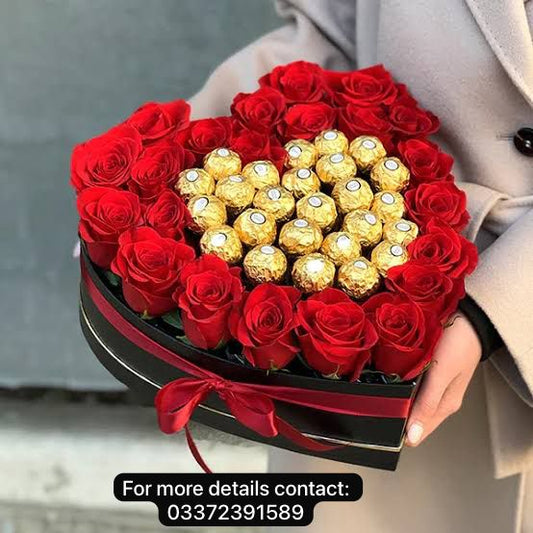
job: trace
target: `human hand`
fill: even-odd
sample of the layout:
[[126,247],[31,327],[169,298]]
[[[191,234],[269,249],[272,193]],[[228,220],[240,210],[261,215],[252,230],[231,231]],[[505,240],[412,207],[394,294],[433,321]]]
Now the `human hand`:
[[455,315],[451,325],[445,329],[436,349],[432,363],[423,380],[407,424],[407,435],[406,444],[410,446],[417,446],[441,424],[446,418],[459,410],[466,390],[481,357],[482,349],[477,333],[467,318],[460,312]]

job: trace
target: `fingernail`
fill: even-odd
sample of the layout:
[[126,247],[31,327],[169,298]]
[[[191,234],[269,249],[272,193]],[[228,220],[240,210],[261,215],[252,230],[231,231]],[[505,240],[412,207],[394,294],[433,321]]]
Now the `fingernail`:
[[413,423],[408,430],[408,432],[407,437],[410,444],[416,445],[420,440],[422,436],[423,432],[423,427],[421,424],[417,423]]

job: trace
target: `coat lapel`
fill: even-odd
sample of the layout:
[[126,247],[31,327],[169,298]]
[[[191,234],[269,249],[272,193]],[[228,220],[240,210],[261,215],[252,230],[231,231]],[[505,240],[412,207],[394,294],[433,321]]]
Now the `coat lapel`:
[[533,43],[524,5],[524,0],[465,0],[486,39],[513,82],[532,106],[533,104]]

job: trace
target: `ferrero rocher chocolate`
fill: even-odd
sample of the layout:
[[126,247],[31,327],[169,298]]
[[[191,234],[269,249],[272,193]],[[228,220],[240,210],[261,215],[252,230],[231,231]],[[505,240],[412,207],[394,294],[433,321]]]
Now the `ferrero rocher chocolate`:
[[398,219],[402,218],[405,212],[405,205],[403,197],[400,193],[392,191],[380,191],[375,196],[371,208],[378,216],[382,222]]
[[213,150],[204,157],[204,168],[216,181],[230,175],[239,174],[242,167],[241,159],[237,153],[224,147]]
[[255,189],[251,182],[241,175],[235,174],[221,179],[216,183],[215,194],[226,206],[229,214],[234,215],[238,214],[251,205],[255,194]]
[[215,189],[215,183],[214,178],[203,169],[199,168],[191,168],[183,171],[179,174],[179,178],[175,186],[175,189],[186,201],[196,195],[212,195]]
[[364,135],[356,138],[350,143],[349,150],[350,155],[354,158],[358,168],[364,172],[368,171],[384,157],[386,156],[386,151],[382,143],[377,137]]
[[191,229],[196,232],[203,232],[210,228],[221,226],[225,224],[227,220],[227,213],[225,205],[220,199],[212,195],[198,195],[191,198],[187,205],[192,217]]
[[278,185],[280,182],[280,178],[279,173],[276,167],[272,162],[264,160],[259,160],[248,163],[243,169],[242,173],[253,185],[256,189],[260,189],[268,185]]
[[284,252],[289,255],[299,255],[308,254],[317,251],[321,246],[323,238],[321,230],[315,223],[299,218],[286,223],[282,228],[279,235],[279,245]]
[[378,270],[381,275],[385,277],[389,268],[403,264],[408,260],[408,255],[406,250],[402,245],[385,240],[378,244],[372,251],[371,256],[371,260]]
[[357,239],[352,235],[346,232],[333,232],[326,236],[321,246],[320,251],[333,261],[336,266],[340,266],[350,260],[360,256],[361,254],[361,247]]
[[240,240],[235,230],[229,226],[226,225],[206,230],[200,240],[200,246],[202,254],[212,254],[217,256],[230,264],[235,264],[241,261],[243,254],[243,248]]
[[276,221],[277,222],[283,222],[289,220],[294,212],[295,208],[295,200],[292,194],[284,188],[278,185],[276,186],[267,186],[257,191],[252,204],[257,208],[272,214]]
[[355,209],[370,209],[374,196],[369,184],[363,179],[356,177],[349,177],[338,181],[333,188],[331,195],[335,202],[340,213],[345,214]]
[[354,177],[357,171],[356,163],[350,155],[340,152],[323,156],[316,162],[316,172],[321,181],[326,184],[334,184],[338,181],[350,177]]
[[268,245],[261,245],[255,247],[246,254],[243,264],[244,270],[248,279],[255,283],[260,283],[277,282],[281,281],[287,269],[287,260],[283,252],[274,246]]
[[348,149],[348,138],[339,130],[332,129],[330,130],[326,130],[322,132],[315,138],[314,143],[319,155],[328,155],[340,152],[346,152]]
[[296,210],[298,218],[304,218],[317,224],[323,232],[327,232],[332,228],[336,221],[337,217],[337,212],[334,200],[327,195],[321,192],[316,192],[305,196],[296,203]]
[[322,254],[318,253],[312,253],[298,258],[294,263],[292,270],[292,278],[294,285],[304,293],[308,293],[317,292],[333,285],[336,271],[334,263],[328,258]]
[[380,282],[380,277],[376,266],[363,257],[359,257],[346,263],[339,268],[337,281],[340,288],[353,298],[360,299],[367,297],[376,291]]
[[359,241],[362,247],[369,247],[374,246],[381,241],[382,233],[382,224],[377,215],[373,211],[362,209],[359,209],[352,211],[345,216],[343,224],[343,230],[355,236]]
[[294,168],[287,171],[282,178],[282,186],[291,192],[296,198],[300,198],[310,193],[317,192],[319,191],[321,186],[319,178],[313,170],[306,168]]
[[372,169],[370,173],[370,179],[375,189],[379,191],[383,190],[394,191],[398,192],[404,189],[408,185],[410,177],[410,172],[397,157],[385,157],[378,162]]
[[406,246],[414,240],[417,236],[419,231],[417,226],[414,222],[403,219],[392,220],[384,224],[383,229],[383,238],[391,242],[400,244]]
[[288,142],[284,147],[287,153],[285,163],[287,167],[294,168],[308,168],[314,166],[317,160],[318,154],[314,144],[306,140],[301,139],[297,139]]
[[250,208],[246,210],[238,216],[234,223],[234,227],[241,241],[246,245],[251,247],[259,245],[272,244],[276,237],[276,223],[274,217],[270,214],[259,209]]

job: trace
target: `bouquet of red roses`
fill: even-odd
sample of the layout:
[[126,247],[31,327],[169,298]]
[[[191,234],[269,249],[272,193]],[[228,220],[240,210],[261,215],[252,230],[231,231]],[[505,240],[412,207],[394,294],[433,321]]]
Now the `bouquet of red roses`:
[[[476,268],[476,247],[459,234],[468,222],[465,194],[456,187],[451,171],[453,159],[427,138],[439,129],[438,118],[420,107],[404,85],[396,83],[382,65],[352,72],[331,72],[304,61],[277,67],[259,79],[259,88],[254,93],[235,95],[229,116],[189,121],[190,108],[186,102],[146,103],[121,124],[102,135],[74,147],[70,180],[76,191],[86,297],[111,328],[134,345],[179,370],[181,378],[170,383],[165,376],[156,400],[162,429],[171,432],[184,426],[193,409],[216,390],[234,418],[262,436],[282,436],[314,452],[335,457],[337,452],[311,445],[310,439],[275,415],[272,429],[264,429],[272,400],[293,404],[290,412],[305,419],[305,409],[317,409],[360,418],[355,433],[361,442],[365,416],[400,420],[402,430],[409,405],[404,404],[398,417],[383,403],[364,410],[365,396],[385,398],[389,390],[391,400],[401,398],[397,383],[408,383],[407,398],[413,399],[413,381],[430,362],[437,340],[464,293],[464,278]],[[353,394],[350,409],[332,408],[333,403],[347,399],[323,396],[325,390]],[[277,391],[276,382],[307,389],[307,396]],[[345,430],[322,437],[345,442]],[[254,381],[252,398],[241,386]],[[315,385],[323,394],[307,402]],[[201,394],[197,381],[212,380]],[[102,341],[93,321],[88,328]],[[181,362],[158,349],[169,349]],[[240,406],[231,403],[241,391]],[[242,414],[242,403],[254,412]]]

